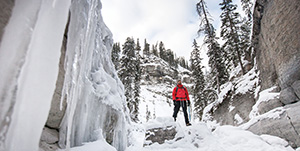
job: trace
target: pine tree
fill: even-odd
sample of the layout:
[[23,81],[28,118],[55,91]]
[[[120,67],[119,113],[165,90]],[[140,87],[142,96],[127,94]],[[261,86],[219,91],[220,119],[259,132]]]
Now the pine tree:
[[134,99],[133,103],[134,107],[133,115],[134,117],[133,119],[136,123],[138,120],[138,114],[140,98],[141,86],[140,88],[141,74],[141,70],[140,63],[141,65],[140,57],[141,59],[140,54],[141,48],[139,43],[139,39],[137,39],[137,42],[135,50],[136,51],[135,56],[136,56],[135,60],[135,66],[134,83]]
[[241,0],[241,4],[244,11],[246,15],[247,16],[243,18],[241,28],[241,47],[243,50],[245,54],[245,60],[249,61],[253,67],[254,64],[254,56],[250,56],[252,55],[252,49],[251,36],[252,22],[253,18],[252,15],[252,11],[253,3],[249,0]]
[[182,68],[187,68],[188,64],[184,57],[180,57],[176,59],[178,60],[180,66],[184,67]]
[[121,50],[120,45],[120,43],[114,43],[113,46],[111,56],[111,58],[116,70],[118,70],[119,64],[119,59]]
[[196,41],[197,40],[194,40],[193,45],[193,50],[191,53],[191,59],[190,57],[191,64],[191,68],[193,81],[193,85],[192,89],[193,89],[192,93],[194,98],[194,109],[196,117],[198,117],[200,121],[201,120],[203,112],[203,110],[207,105],[203,92],[205,87],[205,80],[204,75],[202,70],[203,66],[201,64],[202,59],[200,55],[200,52],[199,47]]
[[135,70],[136,68],[136,64],[135,44],[134,39],[128,37],[125,42],[123,46],[122,53],[123,55],[121,59],[120,60],[120,68],[118,71],[119,77],[123,84],[125,88],[125,94],[126,98],[127,106],[128,107],[130,112],[130,116],[133,121],[137,121],[136,116],[137,111],[136,110],[137,106],[135,104],[134,96],[133,92],[134,88],[134,81],[135,77],[131,75],[135,75],[136,74]]
[[158,56],[157,43],[156,45],[152,45],[152,54],[158,57]]
[[171,49],[167,49],[165,53],[165,61],[169,63],[171,66],[175,67],[175,62],[176,64],[173,51]]
[[165,48],[163,43],[162,40],[159,44],[159,57],[164,60],[166,60],[165,53]]
[[208,49],[207,56],[208,54],[209,60],[209,65],[211,68],[211,73],[216,80],[213,84],[218,90],[219,93],[220,91],[220,86],[226,82],[227,82],[228,78],[228,74],[227,70],[225,66],[225,59],[223,58],[224,54],[224,53],[220,47],[219,43],[217,41],[218,38],[216,36],[215,30],[211,22],[212,19],[208,17],[209,13],[206,4],[204,0],[200,0],[197,4],[197,10],[198,14],[200,17],[200,29],[198,30],[198,34],[202,33],[202,31],[205,35],[204,40],[204,44],[206,44]]
[[148,122],[151,117],[151,112],[149,110],[148,105],[146,105],[146,121]]
[[145,38],[144,43],[143,56],[146,57],[148,57],[150,54],[150,44],[148,44],[146,40]]
[[252,4],[251,0],[241,0],[241,2],[242,8],[246,15],[248,19],[248,20],[252,20],[252,14],[251,10],[253,6],[253,2]]
[[241,47],[241,39],[239,31],[240,31],[240,26],[241,22],[239,19],[240,15],[237,11],[236,13],[237,5],[232,4],[232,0],[223,0],[222,4],[221,2],[220,4],[222,12],[221,17],[222,24],[221,29],[221,36],[222,38],[225,42],[223,46],[224,49],[228,55],[228,61],[229,65],[233,64],[234,68],[235,67],[239,64],[242,70],[242,73],[245,74],[245,70],[242,61],[242,57],[244,54],[244,52]]

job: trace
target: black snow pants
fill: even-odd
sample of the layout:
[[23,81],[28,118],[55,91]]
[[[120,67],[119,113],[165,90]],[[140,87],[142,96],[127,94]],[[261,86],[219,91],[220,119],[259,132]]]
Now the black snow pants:
[[184,115],[185,121],[186,124],[190,122],[189,121],[187,111],[187,102],[185,101],[175,101],[174,111],[173,116],[176,120],[177,116],[177,115],[179,111],[180,107],[182,107]]

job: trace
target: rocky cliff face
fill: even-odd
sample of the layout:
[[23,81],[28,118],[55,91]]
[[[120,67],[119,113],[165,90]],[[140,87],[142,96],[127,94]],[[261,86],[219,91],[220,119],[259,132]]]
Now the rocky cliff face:
[[299,105],[297,105],[300,97],[299,93],[300,73],[300,18],[299,14],[300,10],[300,1],[294,0],[288,0],[284,1],[276,0],[259,0],[256,2],[254,16],[255,20],[254,29],[259,29],[253,33],[255,33],[254,37],[257,41],[255,44],[256,55],[258,67],[260,71],[261,87],[262,90],[269,88],[275,85],[279,87],[277,90],[280,94],[279,98],[263,105],[259,108],[263,108],[266,106],[273,106],[273,108],[283,105],[286,110],[281,116],[280,118],[274,119],[266,119],[258,122],[249,129],[255,133],[261,134],[265,133],[275,135],[287,139],[292,146],[296,147],[300,147],[300,139],[299,135],[300,123],[299,121],[300,117]]
[[255,4],[254,13],[253,38],[254,52],[256,59],[256,65],[252,72],[257,75],[250,79],[250,83],[256,81],[252,86],[246,89],[246,93],[242,93],[238,92],[241,88],[239,80],[250,76],[248,75],[233,79],[230,83],[234,85],[227,89],[224,88],[217,103],[207,108],[207,112],[212,115],[212,119],[221,124],[241,125],[245,128],[257,134],[269,134],[281,137],[287,140],[292,147],[300,147],[300,139],[299,135],[300,123],[300,116],[299,103],[300,97],[299,93],[300,77],[300,19],[299,13],[300,11],[300,1],[294,0],[288,0],[284,1],[278,0],[257,0]]
[[182,82],[186,84],[191,84],[191,72],[188,70],[178,65],[178,68],[173,67],[171,66],[165,61],[160,58],[153,55],[151,55],[151,56],[143,58],[142,61],[142,84],[158,84],[162,83],[172,85],[176,84],[177,79],[182,79]]

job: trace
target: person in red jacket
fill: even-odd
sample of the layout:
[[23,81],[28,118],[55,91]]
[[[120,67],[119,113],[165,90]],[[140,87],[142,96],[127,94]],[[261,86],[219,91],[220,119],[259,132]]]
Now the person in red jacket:
[[174,111],[173,116],[175,121],[176,121],[177,115],[181,105],[184,115],[186,125],[189,126],[191,125],[188,118],[187,109],[187,105],[190,106],[190,101],[188,92],[186,88],[182,85],[181,80],[178,80],[177,85],[173,90],[172,96],[173,98],[174,107]]

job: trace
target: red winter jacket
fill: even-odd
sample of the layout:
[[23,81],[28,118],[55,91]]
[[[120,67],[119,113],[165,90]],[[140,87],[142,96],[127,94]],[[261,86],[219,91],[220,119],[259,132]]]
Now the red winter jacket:
[[[173,89],[172,98],[173,96],[173,100],[179,101],[183,101],[190,100],[189,97],[187,89],[184,87],[182,86],[184,85],[176,85],[178,86]],[[178,87],[177,94],[176,91],[177,87]]]

